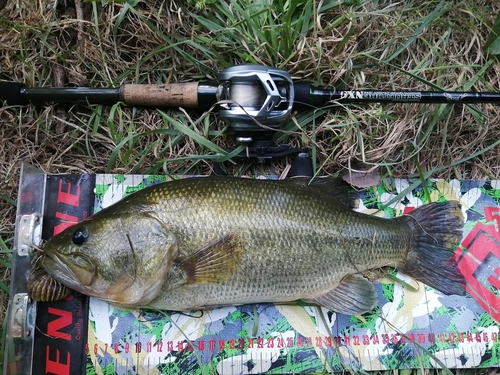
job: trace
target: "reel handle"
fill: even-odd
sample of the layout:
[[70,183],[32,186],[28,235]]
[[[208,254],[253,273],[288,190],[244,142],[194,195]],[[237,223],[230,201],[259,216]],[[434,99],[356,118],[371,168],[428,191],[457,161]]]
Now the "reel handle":
[[198,98],[197,92],[198,82],[190,83],[166,84],[154,85],[156,84],[125,84],[120,87],[119,92],[120,99],[128,105],[147,106],[167,106],[197,107]]
[[49,102],[64,103],[85,102],[93,104],[114,103],[121,101],[128,105],[164,107],[184,107],[208,109],[217,101],[216,96],[218,84],[212,83],[198,82],[163,84],[125,84],[116,88],[65,87],[28,87],[21,83],[15,82],[0,82],[0,106],[3,101],[7,105],[26,105],[30,103],[40,103]]
[[178,107],[195,108],[203,110],[209,110],[217,101],[217,95],[219,84],[212,82],[201,82],[196,82],[161,84],[125,84],[119,87],[118,91],[119,99],[128,105],[134,106],[157,107]]

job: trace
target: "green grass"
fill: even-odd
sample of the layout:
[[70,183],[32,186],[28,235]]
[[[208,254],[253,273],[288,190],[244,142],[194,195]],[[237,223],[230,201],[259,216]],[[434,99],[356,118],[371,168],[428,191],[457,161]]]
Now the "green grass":
[[[91,2],[89,28],[96,44],[91,58],[78,49],[55,53],[58,60],[71,53],[87,72],[84,84],[114,86],[131,80],[138,83],[173,82],[178,80],[215,79],[219,71],[236,63],[259,63],[285,68],[298,78],[310,79],[317,84],[330,84],[336,79],[349,87],[379,88],[458,89],[472,89],[479,85],[487,85],[493,58],[484,62],[447,64],[443,54],[459,28],[452,11],[456,5],[442,1],[429,2],[424,5],[408,1],[407,10],[399,13],[375,3],[370,7],[362,1],[327,1],[319,4],[309,1],[260,1],[249,4],[245,1],[224,2],[206,1],[190,3],[194,6],[181,9],[182,28],[172,26],[144,10],[140,3],[126,2],[118,9],[111,25],[101,23],[103,11],[97,2]],[[406,105],[336,107],[335,113],[316,112],[297,115],[284,129],[295,133],[277,138],[310,148],[317,168],[331,164],[344,168],[353,157],[381,167],[386,175],[398,175],[428,149],[438,150],[442,160],[449,155],[449,129],[453,123],[454,107],[447,105],[426,106],[428,110],[418,111]],[[119,170],[158,172],[174,171],[180,173],[199,169],[206,173],[207,164],[199,160],[216,160],[226,157],[222,149],[232,144],[225,126],[213,114],[185,113],[174,111],[149,113],[146,120],[142,109],[131,109],[118,105],[108,108],[98,105],[89,113],[85,113],[71,134],[75,150],[95,159],[93,140],[98,140],[111,156],[106,163],[106,171]],[[368,24],[378,17],[388,21],[389,30],[373,30],[373,43],[369,45],[357,35],[363,30],[355,24]],[[480,108],[466,105],[464,114],[487,133],[490,114]],[[460,158],[426,167],[430,171],[439,172],[442,166],[459,165],[470,161],[469,152]],[[496,147],[497,143],[484,145],[484,137],[479,137],[473,154],[477,157]],[[44,54],[55,49],[49,43],[48,32],[41,30]],[[311,133],[311,117],[327,125]],[[449,71],[465,71],[450,86]],[[467,21],[468,27],[485,15],[480,7],[478,15]],[[423,124],[408,132],[404,134],[409,122]],[[324,41],[333,37],[336,45],[328,50]],[[397,138],[396,146],[383,144],[383,139]],[[345,141],[352,142],[352,148],[346,153],[342,146]],[[422,45],[418,58],[408,52]],[[141,24],[141,33],[135,33],[130,24]],[[331,173],[328,169],[317,170],[318,174]],[[417,171],[410,167],[407,171],[414,176]],[[148,160],[151,153],[155,154],[155,161]],[[379,74],[384,70],[390,71],[389,75]],[[343,53],[342,58],[337,58],[336,53]],[[339,71],[346,71],[339,78]],[[102,37],[111,34],[111,39]]]
[[[6,321],[6,310],[9,292],[9,282],[10,270],[12,266],[13,231],[1,229],[0,234],[0,297],[1,304],[0,309],[0,336],[2,339],[0,343],[0,364],[3,364],[5,342],[3,338],[5,337],[7,328]],[[7,197],[3,198],[10,204],[14,203],[11,198]]]
[[[11,250],[12,242],[12,238],[8,238],[12,236],[12,232],[8,231],[6,232],[0,232],[1,237],[0,238],[0,266],[5,269],[11,269],[12,248]],[[9,294],[8,284],[4,279],[0,279],[0,290],[4,293]],[[7,240],[2,239],[3,236],[7,237]]]

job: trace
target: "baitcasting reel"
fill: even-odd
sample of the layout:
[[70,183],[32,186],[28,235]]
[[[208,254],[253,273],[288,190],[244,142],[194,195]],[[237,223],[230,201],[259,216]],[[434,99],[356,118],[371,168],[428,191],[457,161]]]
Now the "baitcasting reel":
[[220,74],[217,95],[219,103],[219,117],[230,125],[235,135],[236,140],[246,146],[246,150],[240,156],[251,158],[255,158],[260,162],[273,158],[293,154],[298,155],[292,166],[291,174],[312,176],[312,167],[307,148],[292,148],[287,145],[275,146],[272,139],[276,130],[280,129],[291,117],[294,104],[295,89],[291,76],[285,71],[280,69],[258,65],[237,65],[223,70]]
[[254,141],[255,132],[267,132],[279,129],[291,116],[294,100],[294,85],[291,77],[286,71],[275,68],[257,65],[238,65],[223,70],[219,76],[219,84],[217,95],[218,101],[224,101],[220,104],[219,117],[228,122],[235,133],[237,141],[244,143]]

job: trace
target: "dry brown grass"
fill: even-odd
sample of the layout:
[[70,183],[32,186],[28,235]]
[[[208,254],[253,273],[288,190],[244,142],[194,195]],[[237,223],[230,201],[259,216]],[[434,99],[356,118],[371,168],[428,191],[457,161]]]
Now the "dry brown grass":
[[[414,33],[438,5],[438,1],[366,1],[364,6],[343,5],[316,16],[309,32],[296,38],[294,46],[287,56],[284,52],[270,53],[258,36],[235,29],[210,30],[198,23],[188,12],[209,17],[214,1],[197,11],[191,2],[152,0],[136,4],[134,12],[125,10],[125,4],[75,1],[11,0],[0,13],[0,79],[20,81],[32,86],[70,85],[83,86],[115,86],[125,82],[144,83],[187,81],[212,78],[224,67],[243,62],[277,65],[289,71],[295,78],[312,80],[317,84],[357,88],[430,90],[428,82],[449,90],[497,91],[500,87],[500,65],[482,52],[484,43],[500,5],[488,0],[457,0],[445,2],[442,12],[413,39]],[[448,107],[436,105],[394,104],[338,107],[314,122],[299,124],[301,129],[288,138],[292,144],[315,148],[317,166],[322,168],[321,174],[333,174],[346,167],[354,157],[383,167],[381,172],[395,176],[413,175],[422,170],[436,170],[432,177],[483,178],[500,179],[499,147],[490,148],[500,137],[500,106],[490,104],[476,105],[482,114],[478,115],[464,106]],[[20,162],[26,161],[49,173],[138,172],[209,173],[212,164],[189,159],[178,163],[170,159],[207,153],[206,149],[187,137],[171,144],[172,135],[152,134],[135,139],[121,149],[116,162],[108,168],[109,156],[127,135],[168,127],[155,109],[133,109],[118,107],[114,113],[109,107],[39,105],[0,109],[0,235],[10,246],[15,217],[15,207],[2,197],[16,199]],[[288,160],[281,160],[270,166],[233,167],[232,173],[280,173],[286,166]],[[224,126],[211,114],[207,122],[198,126],[198,134],[208,125],[214,135]],[[211,141],[222,147],[232,144],[231,137],[216,135]],[[133,157],[151,145],[148,156],[138,160]],[[0,317],[4,316],[6,295],[0,297]],[[174,110],[168,113],[180,121],[186,120],[180,112]],[[9,269],[1,268],[0,277],[8,282]],[[237,36],[234,43],[226,41],[223,36],[233,33]],[[194,120],[201,115],[195,111],[189,113]],[[413,41],[400,50],[409,39]],[[408,74],[420,77],[421,82]],[[332,20],[340,20],[332,27]]]

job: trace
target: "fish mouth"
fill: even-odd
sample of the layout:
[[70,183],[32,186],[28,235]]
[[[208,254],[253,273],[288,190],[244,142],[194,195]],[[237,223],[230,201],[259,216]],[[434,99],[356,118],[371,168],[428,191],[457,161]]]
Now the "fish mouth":
[[62,260],[55,254],[51,254],[43,253],[39,261],[41,266],[49,275],[62,284],[72,289],[83,292],[85,288],[83,287],[74,271]]

